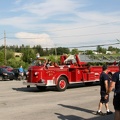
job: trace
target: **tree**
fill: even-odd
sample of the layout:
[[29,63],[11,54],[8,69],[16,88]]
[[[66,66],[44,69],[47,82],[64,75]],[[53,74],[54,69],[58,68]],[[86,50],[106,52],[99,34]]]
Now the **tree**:
[[31,58],[34,59],[36,58],[36,53],[34,49],[32,49],[28,46],[25,47],[27,48],[23,48],[25,49],[21,52],[23,53],[22,60],[25,62],[30,63],[31,62]]
[[13,58],[14,58],[14,54],[13,50],[7,50],[6,54],[6,58],[7,60]]
[[88,55],[92,55],[93,53],[93,51],[91,50],[86,50],[86,54]]
[[42,47],[40,46],[42,45],[36,45],[38,46],[34,46],[33,49],[35,49],[35,52],[40,54],[40,56],[44,56],[45,55]]
[[102,52],[102,48],[99,44],[97,47],[97,52],[100,53]]
[[102,48],[99,44],[97,47],[97,52],[100,53],[104,53],[105,54],[107,49],[106,48]]
[[77,54],[79,53],[79,50],[77,49],[72,49],[71,54],[74,54],[72,55]]
[[0,52],[0,65],[3,65],[4,63],[4,53],[2,49]]
[[56,47],[57,55],[61,55],[65,53],[65,54],[69,54],[70,52],[69,48],[62,47],[58,47],[57,49]]
[[111,46],[109,46],[108,49],[108,51],[113,51],[115,49]]

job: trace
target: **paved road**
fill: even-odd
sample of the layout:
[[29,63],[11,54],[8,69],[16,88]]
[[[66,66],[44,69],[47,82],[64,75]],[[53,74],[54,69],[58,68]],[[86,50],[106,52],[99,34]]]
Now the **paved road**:
[[[27,87],[22,84],[22,81],[0,81],[0,120],[113,120],[114,114],[110,115],[103,116],[99,116],[94,114],[97,109],[98,104],[99,100],[99,86],[93,86],[87,87],[81,86],[74,88],[73,87],[68,89],[64,92],[56,92],[54,88],[50,88],[43,92],[38,91],[36,87],[29,88],[25,88]],[[112,104],[112,99],[113,93],[111,93],[110,101],[109,105],[111,110],[114,111]],[[105,109],[103,105],[103,112],[105,112]]]

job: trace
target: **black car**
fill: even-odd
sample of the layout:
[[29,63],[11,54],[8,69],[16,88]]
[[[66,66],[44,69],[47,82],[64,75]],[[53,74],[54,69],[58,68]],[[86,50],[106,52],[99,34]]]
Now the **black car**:
[[0,80],[9,80],[7,79],[12,80],[14,79],[14,73],[9,71],[8,70],[4,68],[0,68]]

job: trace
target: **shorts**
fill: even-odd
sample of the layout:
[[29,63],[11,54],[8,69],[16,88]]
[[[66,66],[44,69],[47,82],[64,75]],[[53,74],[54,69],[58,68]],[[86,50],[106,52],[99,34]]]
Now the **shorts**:
[[101,97],[100,102],[103,103],[108,103],[109,101],[109,94],[107,99],[105,99],[105,97],[106,93],[104,92],[102,92],[100,93]]
[[120,110],[120,93],[115,95],[114,94],[113,105],[115,110]]

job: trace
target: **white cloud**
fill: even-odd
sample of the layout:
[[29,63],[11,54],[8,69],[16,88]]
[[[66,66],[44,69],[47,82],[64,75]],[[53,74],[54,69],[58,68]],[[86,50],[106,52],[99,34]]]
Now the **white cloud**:
[[21,3],[22,0],[17,0],[13,3],[17,5]]
[[36,2],[28,3],[24,5],[19,8],[14,9],[15,13],[17,11],[24,11],[32,14],[37,15],[40,17],[42,18],[40,19],[45,19],[53,15],[64,14],[70,14],[75,12],[75,9],[85,6],[85,4],[80,3],[78,4],[77,2],[68,0],[46,0],[43,2]]
[[35,22],[34,24],[35,20],[35,19],[31,17],[19,16],[15,16],[17,17],[12,17],[0,19],[0,25],[9,26],[19,28],[25,29],[29,29],[31,26],[35,26]]
[[27,45],[30,45],[32,47],[35,45],[40,45],[44,48],[49,48],[54,47],[54,43],[53,42],[50,38],[50,36],[44,33],[45,34],[36,34],[24,32],[18,32],[20,33],[16,33],[16,38],[18,38],[21,42],[22,45],[23,43]]

